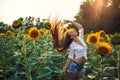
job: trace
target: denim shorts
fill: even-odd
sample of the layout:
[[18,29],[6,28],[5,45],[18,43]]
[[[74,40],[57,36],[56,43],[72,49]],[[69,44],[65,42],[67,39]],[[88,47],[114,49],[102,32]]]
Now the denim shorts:
[[67,71],[70,72],[85,72],[85,70],[84,65],[81,65],[77,63],[74,61],[72,61],[69,66]]

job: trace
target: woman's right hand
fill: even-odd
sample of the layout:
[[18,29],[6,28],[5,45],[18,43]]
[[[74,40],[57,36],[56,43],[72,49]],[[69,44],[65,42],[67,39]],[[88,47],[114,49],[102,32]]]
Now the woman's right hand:
[[61,74],[62,76],[66,76],[64,75],[68,72],[65,70],[63,70]]

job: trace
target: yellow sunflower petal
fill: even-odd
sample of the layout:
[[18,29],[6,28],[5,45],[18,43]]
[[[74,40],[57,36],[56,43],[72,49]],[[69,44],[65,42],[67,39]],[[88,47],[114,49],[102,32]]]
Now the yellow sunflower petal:
[[4,36],[6,34],[0,33],[0,36]]
[[41,35],[45,35],[45,31],[43,30],[39,30],[39,31]]
[[110,40],[109,35],[107,34],[105,34],[104,39],[106,41]]

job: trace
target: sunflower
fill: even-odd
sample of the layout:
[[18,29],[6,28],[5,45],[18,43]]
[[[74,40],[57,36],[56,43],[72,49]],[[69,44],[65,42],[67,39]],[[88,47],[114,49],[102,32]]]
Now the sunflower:
[[98,32],[99,37],[101,38],[105,36],[105,34],[104,30],[102,30]]
[[39,31],[41,35],[45,35],[45,34],[44,30],[39,30]]
[[7,30],[6,33],[7,37],[9,35],[13,35],[14,34],[11,30]]
[[106,41],[110,40],[110,38],[108,34],[105,34],[104,39]]
[[45,29],[51,29],[51,23],[50,22],[46,22],[45,25]]
[[40,35],[40,34],[39,30],[35,27],[33,27],[29,29],[28,33],[28,37],[34,40],[38,39]]
[[68,30],[76,31],[75,28],[69,28]]
[[87,41],[85,41],[89,44],[95,45],[99,43],[99,36],[96,35],[98,34],[92,33],[87,36]]
[[50,30],[44,29],[45,36],[46,34],[50,34]]
[[16,29],[20,27],[21,25],[22,27],[22,22],[19,20],[14,20],[12,25],[14,29]]
[[66,27],[62,27],[62,31],[65,32],[67,31],[67,28]]
[[6,34],[0,33],[0,36],[4,36]]
[[28,34],[24,34],[25,39],[26,38],[29,38],[29,35]]
[[102,56],[109,56],[112,49],[112,46],[106,42],[101,42],[97,47],[97,49],[98,53]]

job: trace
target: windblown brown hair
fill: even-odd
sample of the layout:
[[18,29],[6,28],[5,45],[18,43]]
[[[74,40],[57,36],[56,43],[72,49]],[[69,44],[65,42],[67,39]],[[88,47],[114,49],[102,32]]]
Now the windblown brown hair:
[[65,50],[69,48],[70,45],[73,40],[73,39],[70,38],[70,36],[66,30],[66,33],[63,34],[62,30],[60,26],[61,21],[58,21],[58,20],[52,23],[52,25],[51,32],[53,41],[53,45],[55,50],[60,52]]

